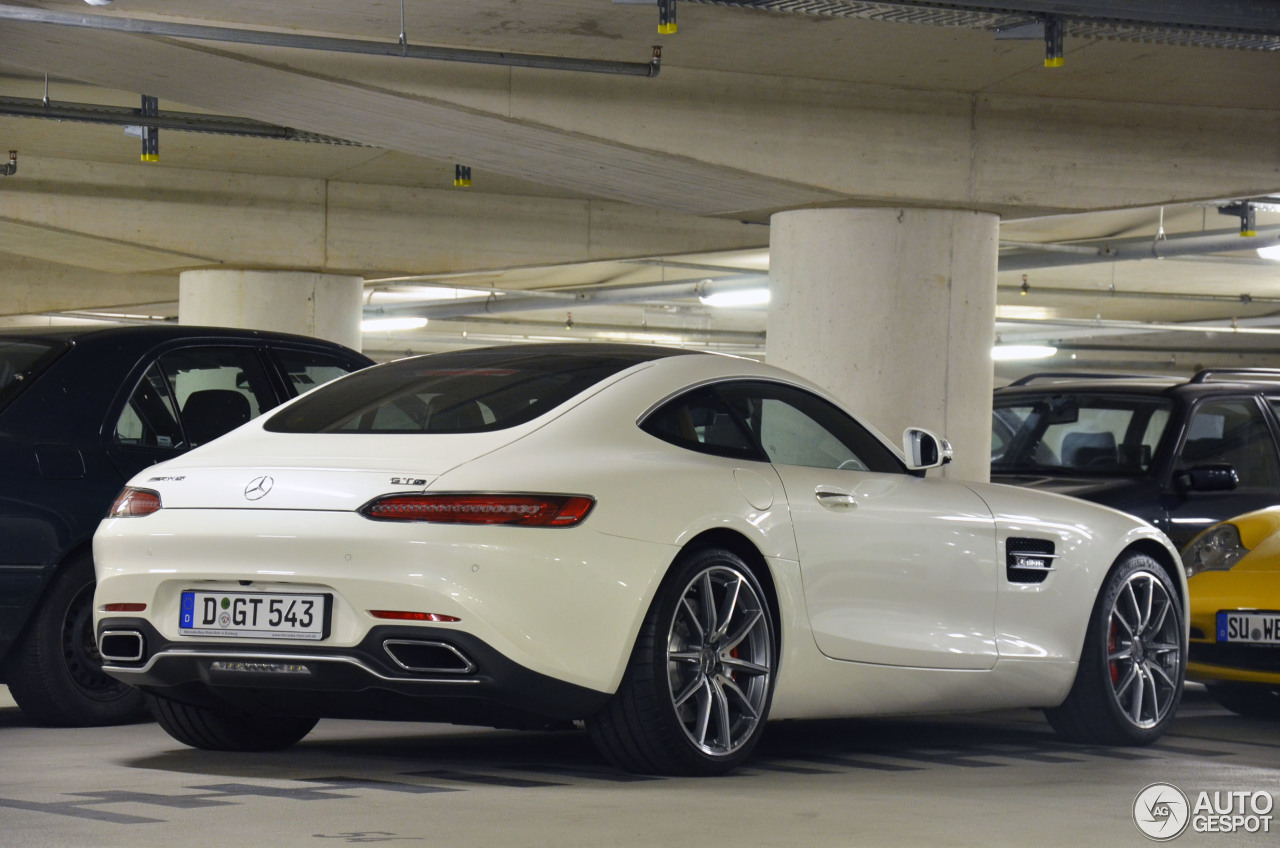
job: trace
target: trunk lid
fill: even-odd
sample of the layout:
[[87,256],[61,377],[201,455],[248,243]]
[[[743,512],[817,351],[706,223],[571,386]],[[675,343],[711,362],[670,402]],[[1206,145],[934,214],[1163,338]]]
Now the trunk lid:
[[159,491],[164,508],[241,509],[355,510],[378,495],[425,490],[444,472],[513,442],[525,434],[525,428],[470,434],[282,434],[264,432],[251,424],[179,458],[148,468],[129,481],[131,486]]

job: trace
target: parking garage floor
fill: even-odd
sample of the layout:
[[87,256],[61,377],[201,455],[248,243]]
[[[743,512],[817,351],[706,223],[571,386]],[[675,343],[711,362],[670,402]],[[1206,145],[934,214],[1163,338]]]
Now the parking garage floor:
[[[1060,744],[1037,712],[1021,711],[956,717],[773,724],[748,767],[729,777],[710,779],[636,777],[604,765],[582,732],[530,733],[356,721],[325,721],[292,750],[266,754],[211,753],[184,748],[151,723],[97,729],[47,729],[27,722],[0,686],[0,846],[64,848],[254,846],[285,848],[384,843],[427,846],[592,846],[882,846],[1135,846],[1151,844],[1134,823],[1134,798],[1151,783],[1172,783],[1195,805],[1200,791],[1225,804],[1228,792],[1280,794],[1280,723],[1241,719],[1216,707],[1197,686],[1188,691],[1172,733],[1151,749],[1117,749]],[[1173,842],[1180,846],[1276,845],[1277,832],[1246,831],[1197,833],[1191,826]]]

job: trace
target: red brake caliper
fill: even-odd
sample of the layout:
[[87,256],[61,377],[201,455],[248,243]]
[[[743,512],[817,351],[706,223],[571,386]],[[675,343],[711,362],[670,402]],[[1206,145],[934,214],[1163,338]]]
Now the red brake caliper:
[[[1110,625],[1108,643],[1108,652],[1109,656],[1115,652],[1117,644],[1117,635],[1118,629],[1116,624],[1113,621]],[[1111,681],[1113,685],[1117,683],[1119,679],[1119,669],[1116,661],[1109,661],[1109,672]]]

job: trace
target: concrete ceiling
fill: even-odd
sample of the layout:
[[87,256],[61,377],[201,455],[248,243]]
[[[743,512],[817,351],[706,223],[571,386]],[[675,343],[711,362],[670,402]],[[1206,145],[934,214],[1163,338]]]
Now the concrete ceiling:
[[[1222,201],[1280,192],[1280,56],[1268,50],[1230,50],[1068,37],[1063,68],[1045,69],[1042,42],[997,39],[991,31],[679,3],[679,33],[658,36],[656,6],[603,0],[404,0],[408,43],[642,64],[662,45],[661,74],[653,80],[157,37],[0,20],[0,98],[44,98],[66,103],[137,107],[140,94],[158,96],[161,110],[236,116],[359,142],[359,147],[161,130],[159,164],[139,164],[139,142],[115,126],[0,116],[0,149],[19,150],[18,172],[0,180],[0,290],[7,294],[9,321],[105,308],[118,314],[168,316],[175,312],[176,274],[187,267],[312,267],[366,276],[372,305],[431,294],[411,283],[516,291],[631,285],[767,273],[768,215],[777,210],[811,205],[936,203],[999,212],[1009,253],[1028,243],[1097,244],[1239,230],[1239,220],[1218,213]],[[1171,331],[1132,323],[1236,322],[1236,328],[1280,330],[1280,265],[1259,259],[1242,238],[1240,250],[1158,260],[1063,265],[1000,274],[1000,340],[1056,340],[1086,363],[1186,369],[1205,362],[1261,364],[1275,360],[1280,334]],[[369,335],[365,347],[378,355],[521,337],[668,337],[748,352],[762,348],[763,311],[709,309],[688,296],[645,303],[575,306],[435,321],[418,333]],[[402,3],[389,0],[221,0],[119,0],[102,9],[74,0],[22,3],[55,12],[397,43]],[[592,233],[584,250],[552,249],[551,220],[575,221],[580,206]],[[437,209],[432,235],[358,220],[392,208],[402,222]],[[1274,242],[1280,214],[1265,209],[1256,215],[1261,237]],[[456,162],[475,170],[471,189],[452,188]],[[211,224],[219,206],[245,228]],[[313,210],[273,218],[271,206]],[[472,249],[448,249],[448,242],[471,239]],[[1019,143],[1036,156],[1008,155]]]

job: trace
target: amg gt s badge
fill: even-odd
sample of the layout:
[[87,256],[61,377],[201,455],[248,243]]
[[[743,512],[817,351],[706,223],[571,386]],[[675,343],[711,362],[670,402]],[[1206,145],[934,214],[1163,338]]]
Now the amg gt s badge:
[[268,476],[260,476],[249,482],[244,490],[244,497],[249,500],[259,500],[271,491],[274,482],[272,477]]

